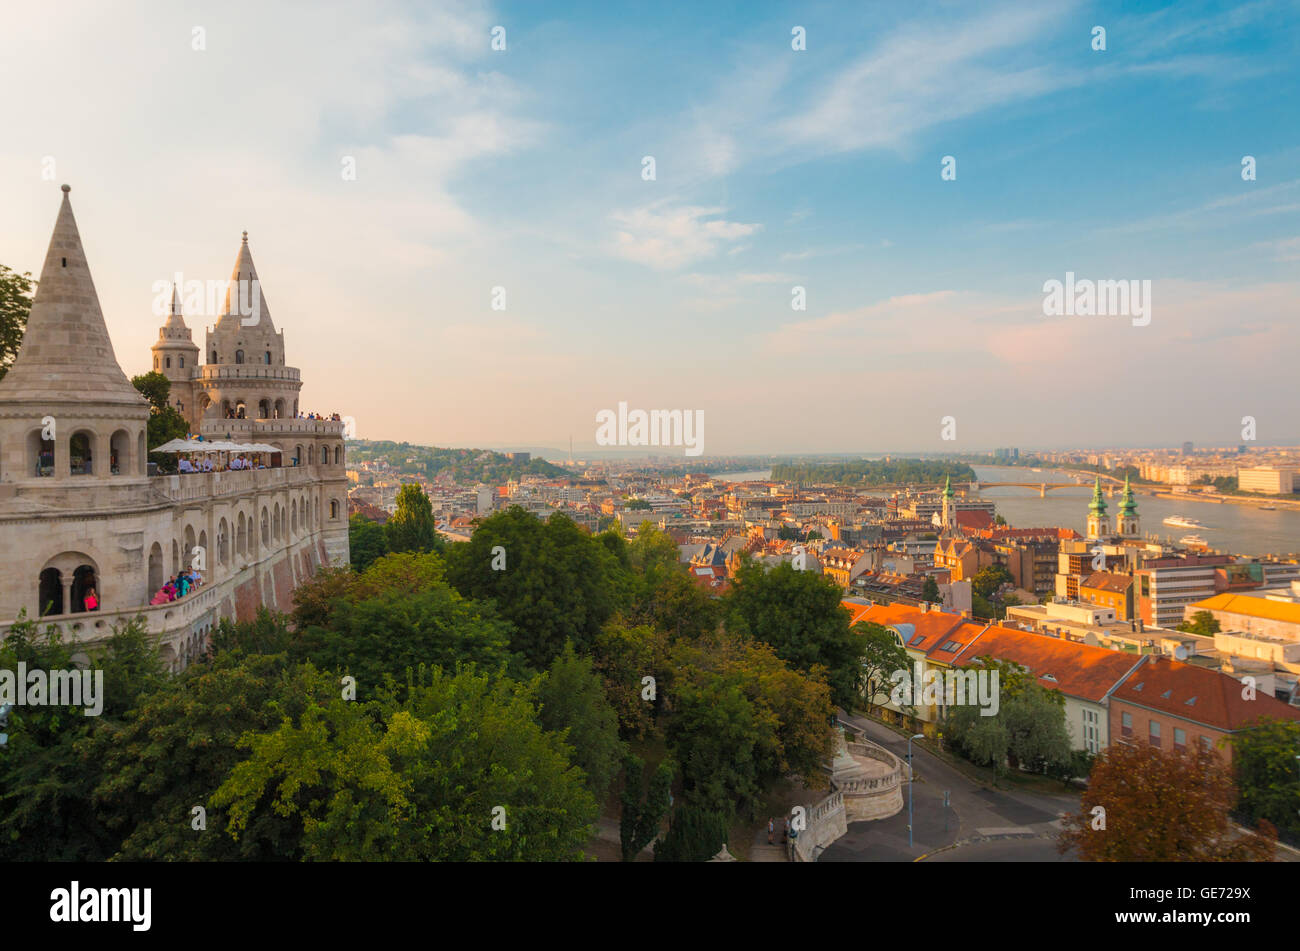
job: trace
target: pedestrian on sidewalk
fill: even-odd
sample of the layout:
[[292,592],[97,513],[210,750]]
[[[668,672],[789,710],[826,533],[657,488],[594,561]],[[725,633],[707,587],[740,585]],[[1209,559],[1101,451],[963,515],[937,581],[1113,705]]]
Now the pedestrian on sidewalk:
[[783,824],[782,828],[783,838],[782,840],[783,844],[787,844],[789,840],[789,823],[788,818],[783,818]]
[[774,820],[769,817],[768,828],[768,844],[771,845],[774,841]]

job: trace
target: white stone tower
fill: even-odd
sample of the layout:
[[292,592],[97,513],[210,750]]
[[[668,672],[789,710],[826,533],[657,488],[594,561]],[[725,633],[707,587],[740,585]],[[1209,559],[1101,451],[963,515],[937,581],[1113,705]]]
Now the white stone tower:
[[169,401],[190,424],[192,430],[198,431],[200,418],[193,391],[193,381],[197,373],[200,360],[198,346],[193,342],[191,330],[184,321],[178,287],[174,287],[171,311],[166,322],[159,330],[159,339],[151,348],[153,356],[153,369],[167,377],[171,383]]

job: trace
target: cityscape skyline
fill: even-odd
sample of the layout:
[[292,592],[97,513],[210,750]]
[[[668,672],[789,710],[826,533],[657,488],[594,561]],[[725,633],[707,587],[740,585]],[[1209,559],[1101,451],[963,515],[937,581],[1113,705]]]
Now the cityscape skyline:
[[[0,153],[0,199],[17,224],[0,236],[0,262],[36,273],[60,183],[73,183],[110,335],[132,341],[155,335],[154,284],[168,279],[225,280],[240,231],[248,229],[272,311],[292,322],[289,343],[314,372],[303,407],[355,416],[358,436],[452,446],[591,443],[599,410],[620,403],[701,410],[709,423],[702,455],[899,450],[941,452],[988,446],[1237,445],[1243,415],[1256,417],[1260,444],[1300,444],[1288,406],[1295,396],[1296,334],[1300,133],[1274,118],[1298,92],[1290,63],[1300,19],[1286,3],[1256,2],[1225,11],[1212,4],[1105,9],[1067,2],[972,11],[936,3],[907,14],[761,4],[744,12],[671,6],[653,19],[585,6],[387,4],[363,15],[342,6],[320,19],[236,4],[210,11],[106,11],[80,4],[58,32],[39,31],[34,7],[0,41],[0,73],[13,85],[70,43],[80,50],[76,68],[47,77],[47,94],[61,109],[20,112]],[[1043,316],[1044,283],[1066,279],[1153,282],[1149,326],[1122,317]],[[808,410],[829,394],[846,407],[905,392],[902,407],[864,419]],[[196,332],[215,324],[217,314],[186,314]],[[325,35],[341,28],[353,39],[342,53]],[[957,440],[940,437],[944,418],[955,418]],[[123,367],[131,375],[148,367],[130,352]],[[794,26],[806,31],[806,49],[791,49]],[[1106,28],[1106,50],[1093,49],[1095,25]],[[807,310],[792,310],[794,288],[803,288]],[[507,48],[490,46],[500,24]]]

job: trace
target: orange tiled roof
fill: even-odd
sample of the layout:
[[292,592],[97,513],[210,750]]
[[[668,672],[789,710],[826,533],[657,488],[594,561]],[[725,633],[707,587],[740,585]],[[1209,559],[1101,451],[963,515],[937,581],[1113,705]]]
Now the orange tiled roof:
[[956,662],[958,666],[965,666],[982,656],[1016,662],[1035,674],[1039,685],[1094,702],[1101,701],[1138,662],[1138,657],[1124,652],[1086,645],[1059,638],[993,625],[977,637],[964,651]]
[[1226,732],[1240,730],[1262,716],[1300,721],[1300,711],[1262,692],[1250,700],[1243,698],[1243,685],[1229,675],[1157,655],[1145,655],[1141,664],[1115,692],[1113,698],[1211,726]]

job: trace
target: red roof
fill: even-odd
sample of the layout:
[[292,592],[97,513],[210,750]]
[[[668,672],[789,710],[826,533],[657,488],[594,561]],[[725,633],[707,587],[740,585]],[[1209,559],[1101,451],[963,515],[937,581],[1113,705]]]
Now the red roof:
[[977,530],[990,528],[994,523],[993,517],[986,510],[958,510],[955,514],[956,523],[959,528]]
[[1141,664],[1115,692],[1114,698],[1211,726],[1226,732],[1240,730],[1262,716],[1300,721],[1300,711],[1263,692],[1257,692],[1253,699],[1244,699],[1244,686],[1231,676],[1205,668],[1176,661],[1160,655],[1145,655]]
[[1092,702],[1100,702],[1138,662],[1137,656],[1124,652],[1086,645],[1055,637],[994,625],[979,635],[955,662],[959,666],[967,666],[983,655],[1017,663],[1034,673],[1040,685]]

